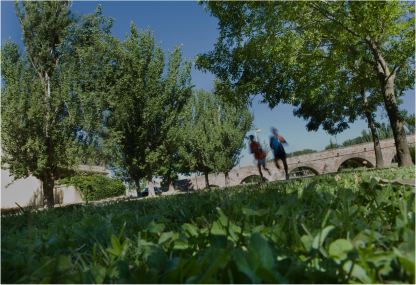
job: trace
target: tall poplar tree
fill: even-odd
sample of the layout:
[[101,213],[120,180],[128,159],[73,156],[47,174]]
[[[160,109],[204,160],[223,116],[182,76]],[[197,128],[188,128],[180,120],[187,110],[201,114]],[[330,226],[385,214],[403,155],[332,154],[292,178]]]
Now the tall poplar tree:
[[[318,59],[326,59],[328,49],[343,55],[354,63],[358,58],[368,72],[368,76],[376,80],[393,130],[400,166],[412,165],[408,150],[406,137],[397,103],[398,90],[402,91],[414,87],[414,52],[415,34],[414,3],[394,1],[383,2],[325,1],[235,2],[222,2],[208,1],[206,7],[219,21],[220,35],[214,51],[201,55],[197,61],[197,66],[202,69],[211,71],[225,82],[234,86],[234,92],[225,93],[224,97],[233,102],[242,103],[249,101],[251,95],[262,94],[264,98],[263,102],[267,103],[272,107],[281,102],[291,104],[299,93],[295,94],[293,90],[301,80],[306,80],[304,76],[299,77],[303,69]],[[328,75],[325,71],[314,74],[313,78]],[[340,66],[340,62],[329,59],[334,66]],[[313,74],[316,68],[310,68],[309,72]],[[310,93],[306,88],[303,93]]]
[[[105,54],[105,39],[109,37],[109,30],[113,22],[101,17],[100,6],[94,15],[85,16],[79,25],[78,18],[70,13],[69,2],[59,1],[33,1],[20,4],[15,1],[15,9],[21,25],[23,42],[26,52],[19,51],[18,46],[11,42],[4,42],[2,49],[2,103],[1,107],[2,169],[8,169],[15,180],[32,175],[42,181],[44,204],[48,207],[54,207],[53,191],[55,180],[75,173],[82,158],[88,159],[96,153],[98,140],[95,136],[99,131],[102,119],[101,98],[104,88],[97,90],[96,86],[102,82],[103,74],[99,74],[99,70],[93,68],[94,64],[99,65],[105,62],[102,55]],[[86,21],[89,23],[89,29],[84,29]]]
[[139,192],[141,179],[145,177],[147,181],[149,196],[155,196],[152,175],[161,167],[169,164],[171,156],[175,154],[170,146],[176,146],[180,133],[176,132],[182,120],[181,115],[184,106],[191,95],[192,86],[190,73],[191,69],[191,61],[181,59],[182,54],[181,47],[176,46],[173,52],[168,52],[168,63],[165,65],[165,52],[162,51],[161,44],[155,45],[155,39],[150,30],[139,32],[131,22],[130,35],[123,43],[119,62],[121,69],[116,76],[117,83],[110,95],[109,106],[111,119],[107,126],[116,137],[114,141],[114,146],[119,158],[118,162],[112,163],[111,167],[125,179],[134,181]]
[[[206,187],[209,187],[209,183],[208,176],[210,172],[224,172],[227,186],[229,183],[228,172],[239,163],[241,151],[245,146],[243,138],[251,128],[254,117],[249,111],[247,107],[235,107],[221,102],[220,97],[213,91],[208,92],[203,89],[201,89],[196,92],[189,105],[185,131],[187,135],[184,145],[184,152],[185,159],[192,170],[204,173]],[[214,83],[216,87],[219,82]]]
[[191,173],[191,169],[184,159],[184,156],[181,148],[185,142],[187,136],[185,128],[186,120],[186,105],[183,111],[178,119],[176,124],[170,128],[170,132],[175,135],[175,140],[171,140],[171,143],[165,145],[165,150],[167,154],[167,159],[159,168],[157,172],[159,175],[163,177],[163,183],[168,185],[168,191],[174,191],[173,183],[178,179],[178,174],[188,175]]

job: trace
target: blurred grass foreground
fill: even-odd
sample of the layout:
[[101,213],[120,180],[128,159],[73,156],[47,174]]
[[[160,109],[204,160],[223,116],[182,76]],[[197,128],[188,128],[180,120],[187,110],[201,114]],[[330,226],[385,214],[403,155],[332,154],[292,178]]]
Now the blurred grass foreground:
[[191,193],[115,203],[103,206],[77,205],[43,211],[22,211],[17,215],[5,215],[1,220],[1,283],[415,283],[415,186],[380,183],[375,178],[408,180],[415,178],[415,167],[347,172],[266,184],[263,188],[258,184],[197,191]]

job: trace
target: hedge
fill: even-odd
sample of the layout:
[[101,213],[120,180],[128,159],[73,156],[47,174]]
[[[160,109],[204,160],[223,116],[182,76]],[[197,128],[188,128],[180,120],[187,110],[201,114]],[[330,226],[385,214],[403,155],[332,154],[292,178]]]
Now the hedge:
[[62,179],[57,183],[60,185],[65,184],[70,185],[74,185],[77,190],[81,192],[84,200],[90,201],[94,201],[109,198],[120,196],[124,194],[126,190],[126,186],[121,181],[116,179],[110,178],[100,175],[92,175],[88,176],[84,175],[80,175],[69,178]]

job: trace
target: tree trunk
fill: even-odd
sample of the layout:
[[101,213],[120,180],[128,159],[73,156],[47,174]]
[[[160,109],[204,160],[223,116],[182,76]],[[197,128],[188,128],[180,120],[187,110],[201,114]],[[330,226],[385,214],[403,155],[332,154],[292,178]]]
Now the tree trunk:
[[154,188],[153,181],[152,177],[153,179],[152,173],[154,172],[150,171],[147,175],[147,181],[148,195],[149,197],[153,197],[157,196],[155,194]]
[[398,160],[398,166],[412,166],[413,164],[410,154],[405,131],[404,130],[403,123],[400,117],[399,109],[398,108],[394,91],[394,76],[392,75],[389,79],[385,80],[384,78],[380,79],[382,86],[383,97],[386,109],[393,132]]
[[[374,166],[378,169],[381,168],[384,168],[384,160],[382,154],[380,143],[377,132],[371,113],[366,110],[364,112],[367,118],[369,128],[370,128],[374,145],[374,147],[376,158],[376,166]],[[367,107],[367,100],[364,89],[361,89],[361,94],[364,102],[364,106]]]
[[377,133],[375,125],[369,112],[365,111],[365,114],[367,118],[368,124],[370,128],[374,145],[375,154],[376,158],[376,166],[374,166],[378,169],[384,168],[384,160],[382,154],[380,143]]
[[42,182],[43,190],[43,205],[47,207],[48,208],[54,208],[54,182],[55,182],[51,177],[45,176]]
[[168,182],[167,180],[168,186],[168,192],[173,192],[174,190],[173,182],[171,176],[168,176]]
[[171,176],[172,170],[172,162],[169,167],[169,169],[166,175],[167,176],[168,192],[174,191],[174,189]]
[[204,172],[205,180],[205,188],[208,188],[209,186],[209,179],[208,178],[209,172],[207,171]]
[[225,172],[225,187],[229,187],[230,185],[229,172]]
[[141,197],[140,184],[140,180],[142,179],[135,179],[136,189],[137,193],[137,197]]

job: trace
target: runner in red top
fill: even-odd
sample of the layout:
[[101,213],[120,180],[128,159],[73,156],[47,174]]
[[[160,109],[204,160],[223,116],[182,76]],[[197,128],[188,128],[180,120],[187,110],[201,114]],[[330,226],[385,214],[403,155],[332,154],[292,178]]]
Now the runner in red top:
[[250,142],[251,140],[250,147],[251,153],[254,153],[254,156],[258,163],[258,167],[263,184],[265,181],[261,170],[261,166],[263,166],[264,169],[267,170],[269,175],[271,176],[270,170],[265,167],[266,163],[266,156],[261,146],[258,142],[254,141],[254,136],[252,135],[250,135]]

